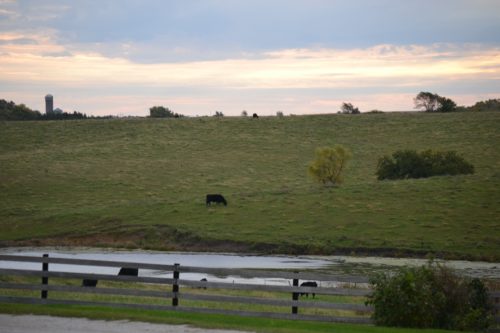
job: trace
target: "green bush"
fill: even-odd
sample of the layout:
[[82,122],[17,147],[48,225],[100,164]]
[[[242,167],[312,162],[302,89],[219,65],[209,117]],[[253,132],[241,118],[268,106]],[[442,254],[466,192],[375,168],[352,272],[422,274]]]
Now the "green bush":
[[431,262],[428,265],[416,268],[402,267],[395,275],[381,274],[375,276],[370,280],[374,287],[374,291],[368,298],[366,303],[374,306],[373,319],[377,325],[425,328],[437,328],[481,331],[488,328],[492,321],[492,306],[489,302],[487,287],[478,279],[469,279],[457,276],[448,268]]
[[349,150],[339,144],[333,147],[321,147],[316,149],[315,154],[315,159],[310,164],[308,169],[310,176],[319,182],[325,185],[340,185],[343,181],[343,172],[349,159],[351,158],[351,154]]
[[441,175],[447,175],[470,174],[474,173],[474,166],[466,161],[454,151],[450,151],[444,152],[428,150],[419,153],[413,150],[399,150],[392,154],[392,156],[384,156],[379,159],[376,173],[378,180],[389,179],[422,178]]

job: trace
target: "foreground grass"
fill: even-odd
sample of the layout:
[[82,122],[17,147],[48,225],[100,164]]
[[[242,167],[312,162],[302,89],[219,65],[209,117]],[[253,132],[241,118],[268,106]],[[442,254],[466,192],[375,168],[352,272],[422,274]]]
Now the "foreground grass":
[[[252,119],[226,118],[99,120],[44,122],[0,122],[0,239],[3,245],[26,244],[113,246],[173,250],[241,251],[326,254],[343,252],[423,255],[432,253],[450,258],[468,258],[495,261],[500,260],[500,244],[497,231],[500,227],[500,113],[475,113],[429,114],[424,113],[360,115],[334,115]],[[475,175],[394,181],[377,181],[374,175],[378,158],[399,149],[417,149],[455,150],[475,165]],[[313,159],[315,147],[342,144],[354,153],[345,175],[345,182],[340,188],[325,188],[314,183],[307,177],[307,165]],[[207,193],[223,193],[230,204],[226,207],[205,207],[204,198]]]
[[[166,297],[151,297],[111,295],[98,293],[73,293],[50,291],[48,295],[50,300],[71,300],[114,303],[115,306],[54,305],[17,304],[0,302],[0,313],[19,315],[24,314],[46,315],[68,317],[82,317],[91,319],[112,320],[126,320],[179,325],[183,324],[204,328],[232,329],[255,332],[290,333],[315,332],[333,332],[358,333],[363,332],[414,333],[421,332],[438,333],[453,332],[434,329],[420,330],[414,329],[379,327],[371,325],[330,323],[286,320],[211,314],[192,313],[164,310],[149,310],[120,307],[120,304],[141,304],[171,306],[171,299]],[[275,306],[243,304],[214,302],[188,301],[180,296],[180,305],[189,307],[266,312],[279,312],[290,313],[290,307],[282,307],[278,310]],[[290,299],[290,293],[228,290],[211,289],[205,290],[187,287],[183,287],[181,293],[192,293],[247,296],[265,298],[277,298]],[[165,290],[167,286],[143,283],[134,283],[99,281],[99,288],[114,288],[156,291]],[[308,298],[306,302],[335,302],[359,304],[364,304],[365,297],[317,295],[315,299]],[[353,317],[354,313],[341,313],[337,310],[330,309],[317,311],[299,306],[299,314],[313,314],[327,316],[342,316]],[[1,289],[0,295],[4,296],[36,298],[40,298],[40,291]],[[16,277],[0,276],[0,282],[30,284],[39,282],[39,278],[31,277]],[[70,279],[50,278],[50,285],[80,286],[80,280]]]
[[4,304],[0,302],[0,313],[21,314],[49,315],[67,317],[83,317],[91,319],[112,320],[126,320],[179,325],[184,324],[205,328],[232,329],[268,333],[294,333],[317,332],[360,333],[380,333],[384,332],[391,333],[435,333],[454,332],[449,331],[429,329],[425,330],[398,328],[379,327],[367,325],[341,324],[309,322],[241,317],[235,316],[187,313],[168,311],[139,310],[103,307],[77,306]]

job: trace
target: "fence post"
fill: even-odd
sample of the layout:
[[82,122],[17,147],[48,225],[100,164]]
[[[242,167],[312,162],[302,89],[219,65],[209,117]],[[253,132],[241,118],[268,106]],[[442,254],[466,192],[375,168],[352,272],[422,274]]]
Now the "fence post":
[[[494,300],[494,305],[495,307],[494,312],[495,316],[498,316],[499,314],[499,312],[498,307],[497,307],[500,302],[500,296],[496,295],[498,296],[495,296],[493,300]],[[498,317],[497,319],[498,322]]]
[[[42,289],[41,292],[41,298],[43,299],[47,299],[48,295],[48,291],[46,289]],[[49,264],[45,262],[43,262],[42,265],[42,272],[48,272],[49,266]],[[48,285],[48,277],[44,276],[42,276],[42,285]],[[47,258],[50,256],[47,254],[43,254],[43,258]]]
[[[292,295],[292,299],[293,301],[297,301],[299,297],[299,293],[295,292],[293,292]],[[292,306],[292,314],[297,314],[298,312],[298,307],[296,306]],[[297,278],[294,278],[293,281],[293,285],[294,287],[298,287],[299,281]],[[295,272],[293,273],[297,273],[299,272]]]
[[177,263],[174,264],[173,276],[173,280],[172,293],[173,291],[172,306],[174,307],[178,306],[178,296],[179,288],[178,281],[180,273],[179,270],[179,266],[181,266]]

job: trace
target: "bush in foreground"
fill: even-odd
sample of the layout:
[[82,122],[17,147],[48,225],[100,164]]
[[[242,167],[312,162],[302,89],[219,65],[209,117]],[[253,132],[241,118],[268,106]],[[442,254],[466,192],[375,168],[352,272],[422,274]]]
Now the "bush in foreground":
[[394,275],[380,274],[372,278],[371,282],[374,286],[374,292],[368,298],[366,303],[374,306],[373,319],[377,325],[425,328],[437,328],[481,331],[487,329],[492,321],[492,306],[489,302],[487,287],[478,279],[470,279],[457,276],[447,267],[430,262],[428,265],[416,268],[403,267]]
[[399,150],[392,154],[392,156],[384,156],[379,159],[376,173],[378,180],[389,179],[422,178],[434,176],[445,175],[474,174],[474,166],[466,161],[454,151],[450,151],[444,152],[428,150],[419,153],[414,150]]

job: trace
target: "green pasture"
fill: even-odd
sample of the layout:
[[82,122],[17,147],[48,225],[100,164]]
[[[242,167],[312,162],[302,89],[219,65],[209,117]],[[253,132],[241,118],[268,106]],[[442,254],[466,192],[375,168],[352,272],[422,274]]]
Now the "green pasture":
[[[230,251],[326,254],[338,253],[413,254],[423,256],[428,253],[449,258],[466,258],[499,261],[500,254],[500,112],[463,113],[446,114],[402,113],[243,118],[123,119],[99,120],[21,122],[0,122],[0,245],[90,245],[175,250]],[[476,167],[474,175],[391,181],[377,181],[375,174],[378,157],[401,149],[417,149],[455,150]],[[316,147],[341,144],[351,150],[353,156],[345,174],[345,183],[336,188],[321,186],[308,177],[307,168]],[[221,193],[227,198],[228,206],[205,207],[205,195],[209,193]]]

